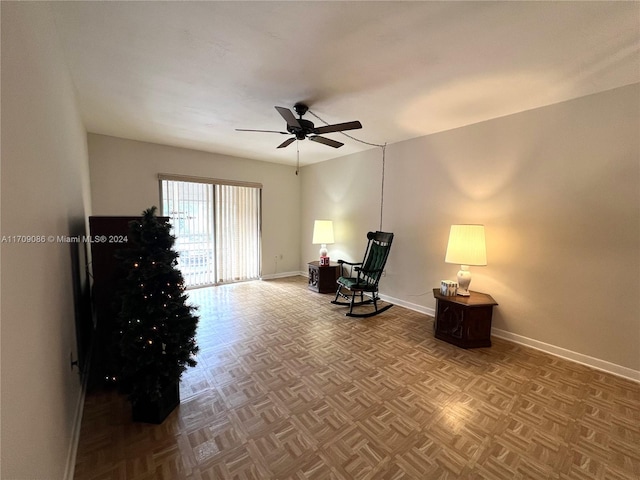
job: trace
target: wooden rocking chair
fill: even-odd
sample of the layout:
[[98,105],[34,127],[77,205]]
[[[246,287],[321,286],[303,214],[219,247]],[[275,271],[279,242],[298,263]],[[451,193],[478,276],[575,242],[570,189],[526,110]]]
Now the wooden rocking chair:
[[[354,317],[370,317],[386,311],[394,305],[390,304],[378,309],[378,285],[384,269],[389,253],[394,234],[377,231],[367,233],[368,242],[363,261],[359,263],[353,263],[342,260],[338,260],[342,273],[345,273],[345,265],[348,266],[348,276],[340,276],[337,281],[338,285],[335,298],[331,303],[339,305],[346,305],[350,307],[347,316]],[[354,313],[354,307],[373,304],[374,310],[366,313]],[[342,298],[347,301],[339,301],[338,298]]]

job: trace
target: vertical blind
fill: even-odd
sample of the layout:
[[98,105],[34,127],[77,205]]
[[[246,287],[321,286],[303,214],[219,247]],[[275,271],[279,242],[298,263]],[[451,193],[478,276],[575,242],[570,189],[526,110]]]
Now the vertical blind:
[[259,255],[260,247],[259,243],[260,233],[259,224],[260,190],[256,188],[225,185],[215,185],[215,224],[216,270],[219,282],[236,281],[259,277]]
[[219,180],[160,175],[162,214],[169,217],[172,225],[172,232],[176,237],[176,249],[179,253],[178,266],[182,272],[187,287],[194,287],[241,281],[258,278],[260,274],[260,220],[261,186],[256,184],[229,184]]

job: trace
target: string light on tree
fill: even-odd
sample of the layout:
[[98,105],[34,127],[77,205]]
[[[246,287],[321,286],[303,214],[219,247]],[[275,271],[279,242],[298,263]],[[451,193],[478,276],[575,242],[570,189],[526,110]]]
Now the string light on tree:
[[127,279],[123,283],[119,297],[120,307],[119,315],[120,331],[119,345],[123,364],[120,375],[123,382],[131,386],[130,399],[135,404],[143,398],[158,399],[169,383],[178,381],[183,371],[189,366],[195,366],[196,362],[194,357],[198,350],[195,339],[198,318],[194,313],[196,308],[186,303],[188,298],[184,293],[182,274],[177,268],[177,253],[173,248],[175,238],[170,233],[170,226],[155,216],[155,206],[143,213],[142,218],[131,225],[128,248],[121,251],[118,256],[128,272]]

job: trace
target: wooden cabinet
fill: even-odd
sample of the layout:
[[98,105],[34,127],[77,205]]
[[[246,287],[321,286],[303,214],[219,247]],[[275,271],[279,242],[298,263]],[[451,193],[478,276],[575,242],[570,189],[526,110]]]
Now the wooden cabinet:
[[328,266],[320,266],[318,261],[308,263],[308,282],[309,289],[319,293],[335,293],[337,288],[336,280],[340,277],[340,265],[332,263]]
[[434,288],[433,292],[436,302],[436,313],[434,325],[435,337],[457,346],[464,348],[488,347],[492,344],[490,338],[493,306],[498,305],[490,295],[472,291],[470,296],[445,296],[440,293],[440,289]]
[[[127,243],[114,241],[128,235],[128,223],[141,217],[91,216],[89,220],[91,239],[91,258],[93,280],[92,297],[96,321],[96,329],[94,338],[90,380],[92,385],[108,382],[116,375],[119,368],[115,340],[115,318],[116,314],[114,302],[118,281],[126,274],[119,267],[119,262],[113,257],[119,249],[127,248]],[[106,241],[101,240],[106,237]]]

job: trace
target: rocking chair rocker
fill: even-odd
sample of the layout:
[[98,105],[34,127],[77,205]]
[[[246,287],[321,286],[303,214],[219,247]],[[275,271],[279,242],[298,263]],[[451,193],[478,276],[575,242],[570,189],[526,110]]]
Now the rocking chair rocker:
[[[347,316],[354,317],[370,317],[386,311],[394,305],[388,304],[378,309],[378,285],[384,269],[389,253],[394,234],[377,231],[367,233],[368,242],[363,261],[359,263],[353,263],[342,260],[338,260],[342,273],[345,265],[349,267],[348,276],[340,276],[337,281],[338,285],[335,298],[331,303],[339,305],[346,305],[350,307]],[[354,313],[354,307],[373,304],[374,310],[366,313]],[[339,296],[347,301],[338,301]],[[355,296],[359,296],[357,302]]]

